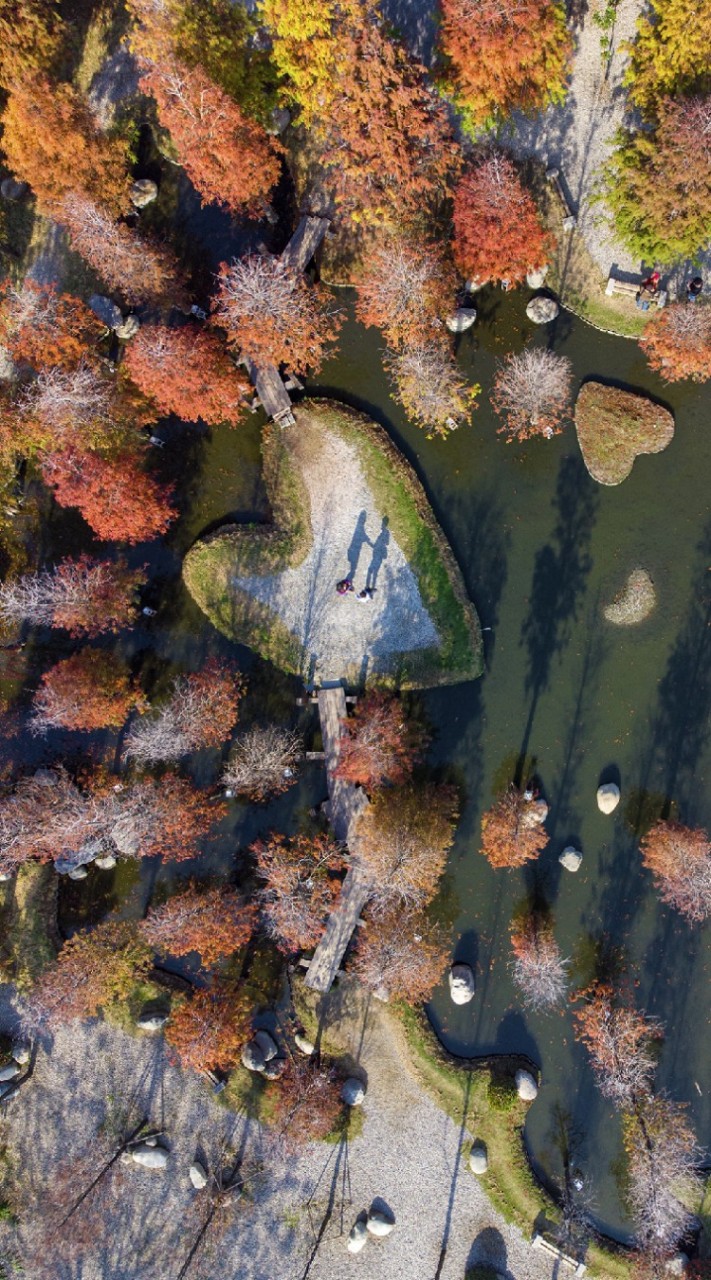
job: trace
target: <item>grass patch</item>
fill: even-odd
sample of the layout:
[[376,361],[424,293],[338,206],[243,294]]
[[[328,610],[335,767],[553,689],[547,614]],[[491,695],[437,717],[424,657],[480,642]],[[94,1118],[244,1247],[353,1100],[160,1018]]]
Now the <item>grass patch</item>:
[[661,452],[670,442],[674,433],[674,420],[671,413],[649,398],[595,381],[584,383],[578,396],[575,407],[575,426],[583,459],[590,475],[601,484],[618,485],[630,474],[635,458],[640,454]]
[[344,1105],[332,1128],[323,1139],[326,1143],[335,1145],[344,1140],[352,1142],[358,1139],[362,1134],[365,1118],[362,1106],[352,1108]]
[[147,979],[142,979],[135,982],[125,998],[107,1005],[103,1010],[105,1020],[129,1034],[144,1037],[147,1033],[137,1030],[136,1021],[146,1006],[154,1006],[168,1013],[171,998],[165,988]]
[[53,866],[31,862],[21,867],[14,881],[14,897],[9,914],[10,920],[7,938],[7,947],[18,990],[23,993],[28,991],[42,972],[54,959],[57,953],[57,876]]
[[[460,569],[432,514],[421,484],[384,431],[364,415],[329,401],[307,401],[296,411],[321,429],[335,431],[355,451],[379,509],[388,515],[391,529],[417,579],[421,597],[440,635],[440,646],[399,654],[395,674],[380,681],[402,688],[425,687],[477,678],[483,670],[483,650],[478,616],[467,596]],[[311,544],[310,510],[306,490],[288,448],[289,434],[271,425],[265,429],[263,443],[264,477],[273,516],[270,524],[232,526],[196,544],[184,559],[183,574],[187,588],[214,625],[230,638],[246,644],[290,674],[302,674],[304,657],[301,644],[269,607],[234,587],[233,576],[270,574],[300,564]]]

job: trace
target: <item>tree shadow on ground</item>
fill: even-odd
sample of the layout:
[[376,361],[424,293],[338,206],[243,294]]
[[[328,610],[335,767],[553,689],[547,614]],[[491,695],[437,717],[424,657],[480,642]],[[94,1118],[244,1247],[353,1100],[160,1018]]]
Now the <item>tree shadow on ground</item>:
[[466,1269],[467,1274],[469,1269],[477,1266],[491,1268],[501,1277],[510,1277],[506,1245],[501,1233],[495,1227],[486,1227],[478,1235],[473,1242],[467,1258]]

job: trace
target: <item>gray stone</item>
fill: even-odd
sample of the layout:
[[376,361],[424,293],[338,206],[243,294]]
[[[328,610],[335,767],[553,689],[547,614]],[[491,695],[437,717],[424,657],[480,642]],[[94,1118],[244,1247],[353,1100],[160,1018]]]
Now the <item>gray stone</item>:
[[559,863],[567,870],[574,873],[578,871],[582,862],[582,853],[571,846],[567,846],[563,851],[559,857]]
[[242,1065],[248,1070],[254,1072],[263,1073],[266,1063],[264,1056],[259,1046],[255,1040],[251,1040],[244,1047],[242,1051],[241,1058]]
[[17,374],[17,369],[10,353],[6,347],[0,345],[0,381],[10,381],[14,380]]
[[545,266],[539,270],[533,270],[527,273],[526,278],[526,282],[529,287],[533,289],[539,289],[543,286],[548,273],[548,266]]
[[12,873],[7,871],[2,871],[4,872],[0,872],[0,883],[9,882],[12,878]]
[[88,306],[101,322],[109,329],[114,330],[121,326],[124,320],[120,308],[110,298],[100,295],[91,295]]
[[76,866],[68,872],[68,878],[75,880],[82,880],[88,877],[88,872],[85,865],[79,865],[81,866]]
[[473,326],[476,320],[477,313],[475,308],[457,308],[454,314],[446,320],[446,326],[450,332],[457,333],[465,332]]
[[162,1029],[166,1024],[168,1020],[168,1013],[151,1012],[140,1015],[136,1021],[136,1025],[139,1030],[147,1032],[156,1032]]
[[371,1234],[377,1237],[385,1237],[391,1233],[395,1225],[392,1219],[386,1213],[381,1210],[375,1209],[371,1209],[368,1215],[367,1224],[367,1231]]
[[0,183],[0,193],[4,199],[11,201],[15,201],[20,199],[28,192],[29,188],[28,184],[9,176]]
[[116,337],[123,341],[128,341],[136,335],[140,328],[140,322],[137,316],[133,315],[128,315],[119,326],[115,328]]
[[486,281],[475,278],[471,278],[465,282],[465,292],[470,293],[474,293],[480,291],[485,285]]
[[269,1080],[275,1080],[281,1078],[286,1068],[286,1059],[276,1057],[268,1060],[265,1065],[263,1072],[264,1077]]
[[364,1100],[365,1094],[365,1088],[362,1082],[358,1079],[354,1077],[349,1077],[344,1083],[341,1090],[341,1098],[344,1103],[350,1107],[360,1106]]
[[135,208],[142,208],[156,200],[158,193],[158,187],[155,182],[146,178],[136,180],[131,184],[130,193],[130,199]]
[[103,870],[113,869],[117,865],[117,860],[115,856],[111,854],[98,856],[95,860],[95,866]]
[[15,1061],[22,1066],[23,1066],[29,1063],[31,1056],[31,1051],[29,1046],[18,1043],[12,1047],[12,1055]]
[[547,297],[534,297],[528,304],[526,308],[526,314],[531,321],[537,324],[543,324],[548,323],[555,319],[559,312],[559,305],[554,299]]
[[295,1044],[299,1051],[306,1056],[311,1056],[315,1050],[314,1044],[305,1036],[297,1032],[294,1037]]
[[0,1068],[0,1083],[4,1083],[13,1080],[21,1071],[20,1065],[15,1061],[14,1061]]
[[162,1148],[144,1143],[131,1149],[130,1156],[132,1162],[144,1168],[154,1170],[164,1170],[168,1162],[168,1153]]
[[278,1046],[273,1038],[268,1031],[261,1029],[256,1031],[253,1040],[260,1050],[266,1063],[278,1055]]
[[544,799],[531,799],[523,813],[521,819],[521,825],[525,827],[531,827],[542,824],[545,820],[550,809]]
[[486,1173],[488,1169],[488,1157],[486,1147],[481,1143],[475,1143],[472,1147],[469,1158],[469,1167],[472,1172],[478,1176]]
[[450,996],[454,1004],[461,1005],[470,1002],[474,996],[476,988],[474,972],[469,964],[452,964],[449,975],[449,984]]
[[267,131],[273,135],[281,135],[291,123],[291,113],[285,108],[281,107],[277,107],[272,111],[271,120],[271,126]]
[[349,1234],[347,1242],[347,1249],[350,1253],[357,1254],[363,1249],[367,1242],[368,1238],[368,1228],[365,1221],[358,1219],[353,1226]]
[[207,1172],[203,1166],[199,1161],[194,1161],[189,1168],[189,1179],[192,1185],[196,1189],[202,1189],[207,1185],[208,1177]]
[[601,784],[597,791],[597,802],[599,810],[604,814],[609,815],[615,810],[619,803],[620,799],[620,789],[616,784],[612,783]]
[[515,1082],[517,1091],[519,1098],[525,1101],[532,1101],[537,1097],[538,1091],[538,1086],[534,1078],[531,1073],[520,1068],[515,1075]]

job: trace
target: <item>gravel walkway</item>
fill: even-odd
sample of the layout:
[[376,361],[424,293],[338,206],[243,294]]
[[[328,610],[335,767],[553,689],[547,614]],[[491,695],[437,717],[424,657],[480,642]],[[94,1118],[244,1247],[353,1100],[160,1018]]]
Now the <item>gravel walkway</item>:
[[[300,566],[269,577],[235,577],[234,584],[270,606],[304,646],[304,667],[316,682],[335,681],[347,676],[396,671],[401,652],[437,645],[439,636],[421,599],[417,581],[389,527],[387,512],[379,510],[364,478],[355,449],[334,434],[311,424],[306,413],[299,411],[297,428],[292,435],[294,455],[310,495],[313,542],[311,550]],[[335,584],[348,575],[354,583],[354,592],[339,597]],[[367,584],[375,587],[374,598],[361,603],[356,596]]]
[[[29,1275],[43,1280],[177,1280],[200,1221],[201,1194],[190,1188],[186,1170],[197,1153],[209,1168],[219,1167],[227,1147],[242,1151],[246,1166],[268,1157],[268,1176],[236,1210],[222,1240],[195,1260],[186,1280],[362,1280],[463,1280],[466,1265],[488,1260],[512,1280],[550,1280],[555,1267],[491,1209],[481,1186],[459,1159],[461,1132],[423,1093],[407,1068],[398,1029],[379,1003],[368,1004],[360,989],[346,981],[339,996],[345,1019],[339,1029],[368,1080],[362,1135],[348,1144],[312,1146],[291,1161],[268,1151],[256,1123],[219,1107],[202,1080],[168,1067],[160,1037],[137,1039],[101,1023],[71,1024],[39,1053],[33,1077],[6,1107],[4,1138],[15,1175],[40,1207],[57,1182],[57,1168],[68,1160],[75,1161],[77,1197],[104,1163],[104,1157],[87,1160],[101,1124],[109,1131],[127,1117],[145,1114],[166,1133],[161,1141],[171,1152],[165,1173],[117,1166],[108,1202],[108,1230],[97,1210],[73,1260],[64,1259],[66,1245],[53,1244],[46,1272],[34,1257]],[[387,1240],[373,1241],[355,1258],[346,1251],[345,1240],[357,1213],[378,1197],[382,1197],[396,1217],[396,1228]],[[32,1242],[44,1256],[46,1229],[38,1212],[19,1233],[0,1223],[0,1251],[6,1258],[27,1257]]]

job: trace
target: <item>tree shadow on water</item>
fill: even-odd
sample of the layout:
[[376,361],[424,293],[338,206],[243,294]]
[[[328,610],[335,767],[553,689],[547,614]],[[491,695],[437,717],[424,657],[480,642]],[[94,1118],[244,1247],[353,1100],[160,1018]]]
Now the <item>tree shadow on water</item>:
[[553,504],[557,517],[550,541],[537,552],[530,596],[529,612],[522,629],[522,642],[528,651],[525,690],[531,701],[519,757],[522,762],[527,752],[539,699],[550,684],[553,659],[563,651],[569,641],[572,626],[576,619],[592,563],[589,544],[596,518],[599,496],[580,456],[568,455],[561,463]]

